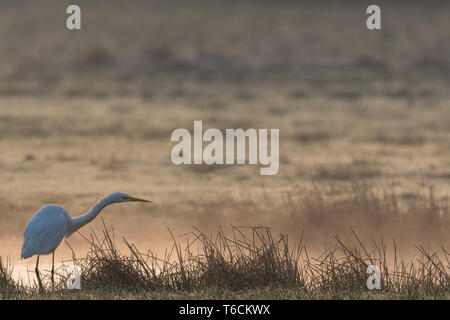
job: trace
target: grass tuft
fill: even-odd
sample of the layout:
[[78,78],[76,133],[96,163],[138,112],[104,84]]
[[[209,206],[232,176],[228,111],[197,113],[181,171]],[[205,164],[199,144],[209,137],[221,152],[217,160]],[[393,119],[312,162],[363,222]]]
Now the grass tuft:
[[[78,265],[81,270],[82,290],[65,290],[68,275],[66,271],[67,264],[57,270],[58,282],[52,291],[48,276],[44,278],[46,289],[42,292],[25,290],[15,283],[0,259],[0,290],[3,298],[29,297],[62,298],[72,297],[95,298],[209,298],[250,297],[283,299],[314,298],[362,298],[419,299],[423,298],[448,299],[450,290],[450,253],[444,248],[438,253],[417,245],[418,258],[414,261],[406,261],[398,257],[395,238],[392,245],[393,252],[388,252],[387,246],[382,240],[366,246],[355,231],[351,229],[357,245],[352,246],[335,236],[335,242],[329,246],[317,257],[311,257],[302,242],[303,234],[299,242],[291,248],[286,235],[274,236],[268,227],[231,227],[231,234],[226,234],[221,227],[214,237],[207,235],[194,227],[192,232],[183,235],[187,245],[182,246],[172,232],[173,242],[172,250],[166,252],[163,258],[158,257],[150,251],[143,253],[123,237],[122,241],[130,252],[126,255],[120,251],[114,240],[114,232],[105,227],[100,238],[93,232],[87,240],[92,248],[85,258],[79,259],[74,256],[70,263]],[[369,290],[366,285],[369,275],[366,269],[371,265],[377,265],[381,271],[381,290]]]

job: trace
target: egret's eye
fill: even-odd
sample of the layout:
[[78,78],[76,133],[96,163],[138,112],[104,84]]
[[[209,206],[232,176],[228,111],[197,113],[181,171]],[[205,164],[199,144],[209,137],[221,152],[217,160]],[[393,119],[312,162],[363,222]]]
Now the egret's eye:
[[122,197],[123,200],[127,200],[129,198],[125,197]]

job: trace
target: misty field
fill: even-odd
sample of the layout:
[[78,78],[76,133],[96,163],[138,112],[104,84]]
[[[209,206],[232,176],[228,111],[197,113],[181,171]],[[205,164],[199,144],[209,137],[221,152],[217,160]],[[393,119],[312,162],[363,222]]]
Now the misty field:
[[[65,9],[69,2],[48,0],[38,2],[0,2],[0,221],[0,298],[195,298],[257,298],[290,299],[313,298],[449,298],[449,263],[450,225],[449,206],[450,160],[450,4],[436,1],[425,4],[383,4],[383,31],[370,33],[365,27],[365,7],[353,1],[345,5],[330,2],[326,10],[312,2],[276,1],[138,1],[78,2],[82,9],[82,30],[76,33],[65,29]],[[205,128],[280,128],[280,169],[276,176],[260,176],[258,166],[174,165],[171,161],[171,132],[179,127],[193,131],[193,120],[202,120]],[[35,258],[20,261],[22,234],[28,220],[43,204],[60,204],[74,216],[82,215],[100,198],[118,190],[153,200],[153,205],[117,205],[106,208],[99,218],[61,244],[55,255],[59,268],[57,287],[52,291],[47,277],[45,291],[39,294],[33,274]],[[65,291],[63,264],[70,264],[74,254],[83,267],[82,291]],[[371,292],[365,287],[366,268],[373,260],[381,265],[384,287],[380,292]],[[42,270],[46,277],[51,256],[41,256]],[[111,227],[116,240],[103,242],[112,236]]]

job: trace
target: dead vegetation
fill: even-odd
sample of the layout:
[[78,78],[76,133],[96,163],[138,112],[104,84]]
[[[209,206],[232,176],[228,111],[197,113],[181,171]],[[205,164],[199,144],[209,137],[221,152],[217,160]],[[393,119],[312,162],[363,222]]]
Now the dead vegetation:
[[[424,298],[447,299],[450,288],[450,253],[443,247],[440,252],[433,252],[421,246],[415,246],[419,257],[413,261],[406,261],[397,256],[395,239],[389,247],[383,240],[366,245],[352,229],[358,245],[352,246],[335,236],[335,242],[316,257],[311,257],[301,239],[292,245],[285,234],[273,235],[269,227],[231,227],[231,232],[225,233],[221,228],[213,238],[194,227],[191,233],[181,236],[187,243],[181,246],[179,237],[173,237],[173,247],[161,258],[149,251],[143,253],[126,240],[122,239],[129,253],[121,253],[114,240],[114,232],[105,227],[100,237],[94,231],[87,240],[91,248],[87,256],[79,259],[74,257],[58,269],[59,281],[52,291],[48,277],[45,292],[38,293],[36,288],[29,288],[15,283],[4,265],[0,263],[0,287],[2,298],[28,298],[44,297],[63,298],[81,292],[85,294],[92,293],[98,298],[103,298],[101,292],[109,298],[112,293],[125,292],[130,296],[144,298],[158,292],[185,294],[191,292],[205,292],[218,289],[231,292],[243,292],[275,288],[284,290],[288,293],[296,292],[298,297],[309,298],[376,298],[380,297],[418,299]],[[67,266],[72,264],[79,266],[81,270],[81,291],[66,290]],[[370,291],[366,285],[369,275],[366,268],[371,265],[377,265],[381,271],[381,290]],[[388,250],[394,250],[393,260],[389,261]]]

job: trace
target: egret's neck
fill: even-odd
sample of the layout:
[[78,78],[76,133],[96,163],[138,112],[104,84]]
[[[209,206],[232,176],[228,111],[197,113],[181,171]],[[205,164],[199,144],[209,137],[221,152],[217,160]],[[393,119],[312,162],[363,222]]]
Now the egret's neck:
[[85,214],[75,218],[72,218],[70,226],[66,234],[66,237],[70,236],[73,233],[91,221],[107,206],[113,203],[108,197],[105,198],[99,201]]

